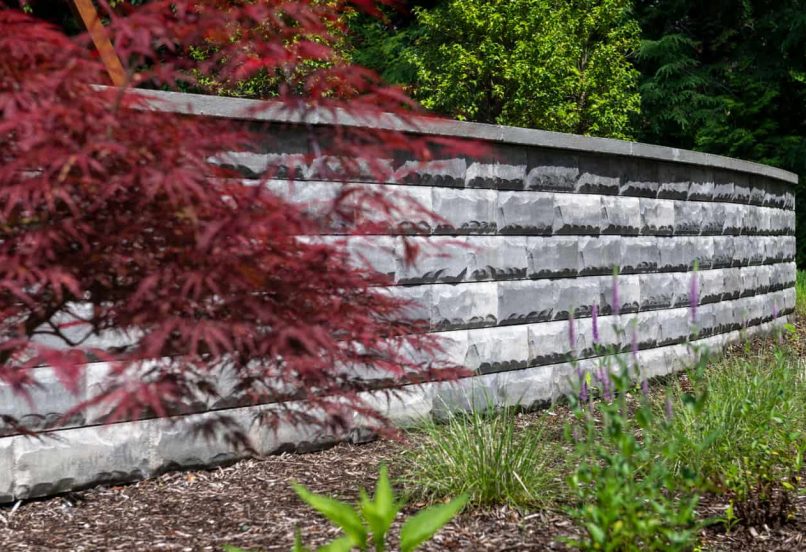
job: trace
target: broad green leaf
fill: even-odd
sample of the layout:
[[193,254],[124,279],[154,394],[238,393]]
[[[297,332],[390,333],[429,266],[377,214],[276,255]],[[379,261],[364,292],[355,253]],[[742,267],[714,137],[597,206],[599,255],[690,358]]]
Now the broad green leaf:
[[296,483],[292,485],[295,491],[301,499],[333,523],[343,530],[355,546],[364,547],[366,544],[367,533],[359,515],[351,506],[343,502],[325,496],[312,493],[303,486]]
[[434,534],[453,518],[465,505],[468,499],[467,495],[461,495],[447,504],[434,506],[421,511],[407,520],[402,527],[400,535],[400,544],[401,552],[411,552],[424,542],[431,538]]

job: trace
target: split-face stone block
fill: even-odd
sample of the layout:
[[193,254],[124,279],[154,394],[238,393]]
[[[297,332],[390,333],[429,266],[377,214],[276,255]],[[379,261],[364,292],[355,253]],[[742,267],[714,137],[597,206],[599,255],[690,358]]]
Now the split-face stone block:
[[721,298],[722,301],[728,301],[738,299],[742,294],[744,287],[744,281],[742,277],[742,268],[732,268],[723,270],[723,286]]
[[763,205],[766,197],[766,178],[757,176],[750,177],[751,186],[749,203],[753,205]]
[[420,186],[432,186],[458,188],[464,188],[468,162],[464,159],[439,159],[432,161],[407,161],[394,172],[393,181]]
[[651,273],[649,274],[639,274],[640,290],[640,310],[651,310],[671,307],[675,297],[675,290],[674,285],[677,283],[675,279],[675,273]]
[[678,166],[667,164],[662,164],[659,168],[658,176],[659,180],[658,198],[677,200],[687,200],[689,193],[689,189],[691,184],[689,175]]
[[640,198],[639,203],[641,222],[641,234],[648,235],[673,235],[675,226],[675,202],[667,199]]
[[688,270],[690,261],[687,250],[687,239],[680,237],[665,237],[657,239],[656,244],[658,249],[659,257],[658,269],[661,271],[675,271]]
[[552,280],[528,280],[522,281],[500,282],[497,289],[497,311],[499,315],[501,324],[517,324],[549,321],[558,317],[559,312],[564,309],[557,301],[558,292],[556,288],[566,286],[576,281],[572,279]]
[[441,220],[436,221],[436,232],[448,234],[495,234],[497,229],[496,218],[497,192],[490,190],[431,188],[433,210]]
[[526,172],[526,165],[522,164],[486,163],[473,162],[467,169],[466,174],[466,186],[470,188],[489,188],[505,190],[519,190],[523,189]]
[[587,193],[605,195],[617,195],[619,192],[620,184],[619,161],[604,157],[584,156],[579,158],[579,166],[580,174],[576,184],[575,192],[580,193]]
[[741,204],[749,204],[751,196],[752,184],[749,176],[741,173],[736,173],[733,175],[734,187],[734,195],[732,201]]
[[468,334],[469,338],[468,349],[464,364],[466,367],[477,370],[481,373],[488,373],[522,369],[528,366],[529,351],[528,340],[528,331],[526,325],[517,325],[477,330],[469,330]]
[[[641,297],[640,286],[640,275],[623,275],[621,274],[616,277],[603,277],[599,278],[599,303],[601,306],[601,314],[608,315],[617,312],[623,313],[634,312],[639,309]],[[618,309],[614,308],[614,303],[618,303]]]
[[623,238],[616,236],[584,237],[578,237],[578,266],[580,275],[604,275],[611,274],[615,268],[619,268],[624,262],[623,254],[624,246]]
[[526,277],[528,268],[526,238],[499,236],[478,237],[469,242],[472,247],[469,253],[471,259],[470,263],[470,279],[475,281],[486,280],[498,280],[521,279]]
[[733,239],[734,255],[733,266],[735,267],[748,265],[753,254],[754,242],[752,238],[747,236],[735,236]]
[[715,189],[714,174],[710,169],[698,168],[691,168],[691,183],[688,196],[688,201],[713,201]]
[[525,235],[551,235],[553,230],[555,213],[554,194],[543,192],[499,192],[496,216],[496,223],[500,234]]
[[713,202],[711,203],[701,203],[702,213],[701,233],[704,235],[722,235],[726,219],[726,213],[724,204]]
[[15,500],[14,475],[15,477],[14,466],[14,449],[15,438],[5,438],[0,440],[0,504],[8,503]]
[[584,234],[597,235],[601,232],[602,224],[602,203],[601,196],[585,194],[555,194],[554,198],[555,204],[553,234],[558,235],[567,234],[580,235]]
[[637,338],[640,348],[644,349],[649,348],[656,347],[662,337],[661,330],[663,311],[648,311],[637,314],[637,324],[635,330],[637,333]]
[[621,246],[621,253],[622,263],[621,268],[624,273],[632,273],[653,272],[657,270],[660,260],[660,253],[657,245],[658,239],[664,238],[646,237],[638,237],[627,240],[624,240]]
[[770,239],[766,237],[753,236],[748,238],[752,245],[750,252],[749,264],[753,265],[764,264],[766,257],[765,246],[770,243]]
[[691,332],[691,324],[689,312],[686,308],[677,308],[662,311],[660,331],[660,336],[658,342],[658,346],[664,346],[683,342],[687,339]]
[[723,270],[706,270],[698,273],[699,277],[699,296],[700,304],[706,304],[720,301],[721,299],[725,283]]
[[691,237],[686,239],[687,243],[687,250],[689,262],[689,267],[698,266],[700,270],[706,270],[711,268],[712,262],[714,255],[714,239],[711,237],[698,236],[700,237]]
[[733,263],[735,254],[734,247],[734,238],[731,236],[717,236],[713,238],[714,248],[714,255],[712,261],[712,268],[721,268],[730,267]]
[[[61,420],[68,411],[86,398],[86,379],[82,373],[76,383],[75,394],[66,388],[51,367],[38,367],[29,372],[35,383],[27,389],[28,398],[17,392],[8,384],[0,382],[0,415],[10,417],[15,423],[31,430],[40,430],[52,427],[58,422],[60,427],[80,425],[85,421],[84,413],[75,414],[70,420]],[[18,432],[14,427],[0,420],[0,443],[3,435],[14,434]]]
[[642,225],[642,219],[641,202],[645,198],[638,198],[607,196],[601,196],[601,208],[602,230],[602,234],[627,235],[637,235],[641,231]]
[[560,153],[556,155],[538,151],[530,150],[528,156],[529,168],[525,180],[525,189],[537,191],[548,191],[571,192],[575,190],[580,175],[578,155]]
[[714,171],[714,179],[713,200],[719,202],[730,202],[734,201],[735,193],[734,174],[726,171]]
[[780,258],[782,260],[794,260],[796,255],[796,240],[794,236],[785,236],[775,240],[776,245],[780,246],[781,255],[776,255],[776,259]]
[[658,165],[638,160],[626,164],[625,169],[620,188],[620,195],[626,196],[643,197],[658,197],[660,185]]
[[[498,282],[480,282],[452,285],[437,285],[431,286],[433,297],[431,312],[431,322],[433,327],[438,330],[494,326],[499,323],[497,293]],[[416,288],[425,286],[413,286]]]
[[705,216],[703,204],[699,202],[692,202],[676,201],[674,207],[675,235],[699,235],[702,230],[703,217]]
[[560,363],[566,361],[570,350],[569,341],[569,330],[567,321],[546,322],[548,323],[529,324],[528,329],[529,355],[529,364],[533,366]]
[[579,238],[573,236],[543,237],[527,238],[526,245],[528,264],[528,278],[557,277],[567,277],[576,276],[579,270]]
[[349,238],[346,243],[346,249],[351,263],[358,268],[366,269],[376,272],[385,277],[391,282],[395,280],[397,273],[396,251],[399,246],[399,239],[389,236],[358,236]]
[[744,220],[744,212],[749,207],[738,204],[726,203],[723,206],[724,216],[725,214],[724,224],[722,233],[726,235],[737,235],[746,234],[743,224]]

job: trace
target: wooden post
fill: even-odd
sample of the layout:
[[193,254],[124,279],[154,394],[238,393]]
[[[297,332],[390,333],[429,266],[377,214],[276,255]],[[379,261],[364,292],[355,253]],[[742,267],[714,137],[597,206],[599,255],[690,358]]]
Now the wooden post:
[[123,87],[126,82],[126,74],[122,64],[116,53],[107,33],[99,17],[96,9],[91,0],[73,0],[74,5],[78,13],[87,29],[111,80],[115,86]]

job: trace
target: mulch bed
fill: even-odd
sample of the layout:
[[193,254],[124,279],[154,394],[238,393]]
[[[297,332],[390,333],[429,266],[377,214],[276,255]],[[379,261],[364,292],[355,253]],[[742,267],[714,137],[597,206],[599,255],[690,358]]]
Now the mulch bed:
[[[354,502],[359,486],[373,489],[380,462],[388,463],[394,477],[395,459],[406,447],[406,442],[383,440],[363,445],[340,444],[328,450],[306,454],[290,454],[250,460],[209,471],[174,472],[130,485],[97,488],[0,508],[0,547],[3,551],[98,550],[192,551],[221,550],[225,543],[255,550],[290,551],[295,530],[299,527],[308,546],[320,545],[336,536],[337,531],[298,499],[288,483],[296,480],[316,492],[321,492]],[[423,551],[535,551],[564,549],[560,538],[573,536],[576,530],[568,518],[560,512],[520,512],[504,507],[495,509],[466,511],[444,528]],[[776,552],[806,550],[806,495],[802,490],[795,499],[797,518],[781,528],[739,528],[728,534],[717,525],[703,532],[703,546],[707,550]],[[703,516],[719,515],[726,505],[715,497],[704,497],[701,510]],[[795,346],[804,351],[802,331]],[[561,424],[563,408],[557,408],[557,422]],[[524,425],[535,414],[522,415]],[[424,505],[414,503],[409,506],[414,510]]]

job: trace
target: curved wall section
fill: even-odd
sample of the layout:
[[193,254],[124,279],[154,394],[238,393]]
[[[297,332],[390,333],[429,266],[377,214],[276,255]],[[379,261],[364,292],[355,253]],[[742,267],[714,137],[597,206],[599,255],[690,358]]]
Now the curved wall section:
[[[676,371],[692,358],[691,340],[705,347],[720,348],[745,334],[768,331],[784,322],[795,307],[794,175],[773,168],[727,158],[640,144],[470,123],[428,122],[412,129],[393,119],[379,125],[414,132],[478,139],[487,144],[482,156],[438,159],[423,166],[404,159],[388,161],[395,174],[388,182],[355,182],[367,186],[385,186],[403,201],[412,199],[440,217],[432,219],[415,210],[398,221],[397,234],[350,238],[350,252],[389,277],[389,292],[414,301],[407,315],[424,321],[443,341],[447,359],[472,369],[476,375],[458,382],[410,387],[394,402],[377,402],[398,422],[450,408],[465,408],[477,400],[529,406],[549,402],[566,393],[574,368],[566,361],[572,351],[584,370],[596,366],[591,314],[594,307],[599,312],[600,342],[630,354],[634,327],[639,367],[649,377]],[[212,465],[238,456],[224,443],[193,441],[157,420],[138,420],[101,428],[87,418],[56,430],[59,441],[31,441],[15,434],[0,438],[0,502],[58,492],[91,484],[144,477],[174,466]],[[149,91],[163,109],[239,120],[279,138],[273,145],[256,144],[251,151],[231,153],[218,160],[238,169],[246,180],[279,163],[295,173],[295,182],[276,180],[268,183],[275,191],[299,203],[332,196],[343,184],[323,180],[320,162],[306,163],[308,127],[293,126],[298,120],[284,112],[243,115],[255,102]],[[328,438],[284,427],[277,435],[255,426],[250,408],[232,408],[229,413],[242,423],[261,453]],[[71,406],[44,369],[41,402],[48,404],[46,413],[32,413],[0,388],[0,396],[16,416],[40,421],[56,417]],[[405,263],[404,238],[422,247],[426,254],[414,267]],[[87,395],[103,374],[103,365],[89,369],[84,385]],[[204,419],[204,411],[188,416],[188,420]],[[569,341],[569,324],[574,324],[574,342]],[[692,278],[697,297],[692,310]],[[314,119],[313,126],[333,121]]]

